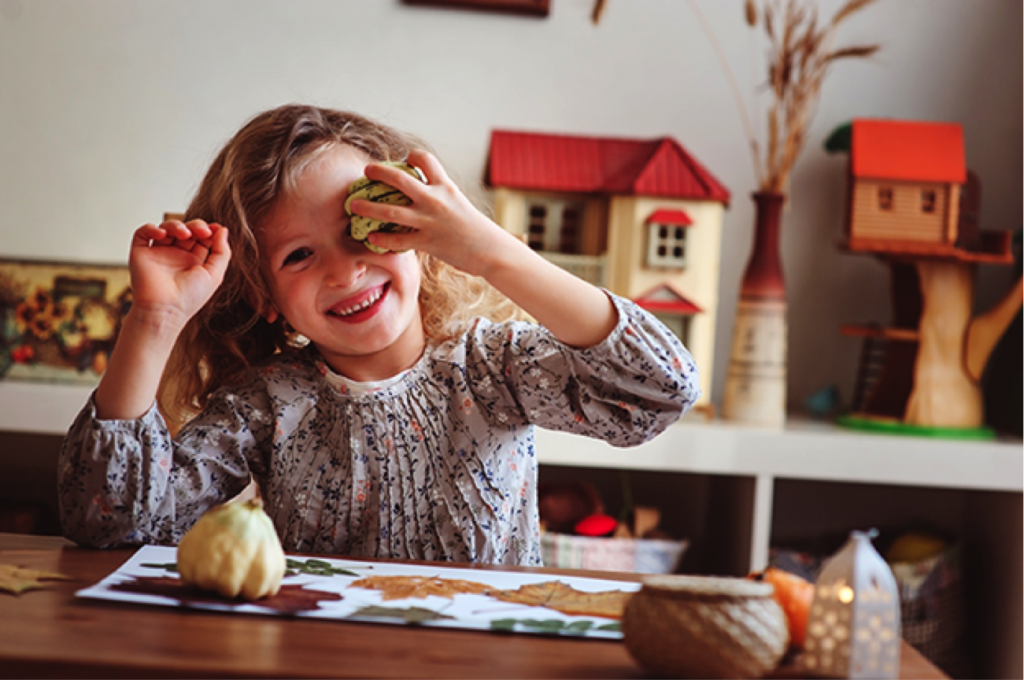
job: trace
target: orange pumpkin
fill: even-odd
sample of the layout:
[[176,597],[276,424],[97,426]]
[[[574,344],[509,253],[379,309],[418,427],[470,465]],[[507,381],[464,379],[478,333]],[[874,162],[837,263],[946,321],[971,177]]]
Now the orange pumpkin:
[[814,584],[799,576],[775,567],[768,567],[762,572],[752,574],[751,578],[768,582],[773,585],[776,600],[782,608],[787,618],[790,636],[790,643],[792,647],[803,648],[805,640],[809,613],[814,597]]

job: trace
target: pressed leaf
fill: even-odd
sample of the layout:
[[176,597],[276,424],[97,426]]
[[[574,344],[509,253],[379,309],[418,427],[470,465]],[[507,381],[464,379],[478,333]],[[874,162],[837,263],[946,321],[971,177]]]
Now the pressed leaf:
[[46,586],[42,581],[49,580],[73,580],[72,577],[63,574],[27,568],[9,564],[0,564],[0,591],[6,592],[17,595],[30,590],[40,589]]
[[566,635],[584,635],[591,630],[612,630],[605,627],[595,628],[595,622],[590,620],[580,620],[567,623],[559,619],[522,619],[507,618],[494,620],[489,624],[492,630],[513,632],[516,626],[545,633],[554,633]]
[[579,591],[560,581],[549,581],[536,584],[525,585],[515,590],[496,590],[488,593],[499,600],[534,606],[541,606],[570,615],[595,616],[617,619],[621,619],[626,603],[633,593],[618,590],[593,592]]
[[303,574],[325,576],[334,576],[339,575],[357,577],[359,574],[350,570],[337,567],[326,561],[313,558],[302,561],[290,558],[286,558],[286,565],[288,569],[285,576],[293,576],[299,574]]
[[419,607],[409,607],[405,608],[397,607],[366,606],[352,613],[349,618],[361,617],[399,619],[413,625],[435,620],[452,619],[452,617],[430,609]]
[[487,594],[492,588],[481,583],[458,579],[446,579],[438,577],[408,576],[373,576],[362,578],[350,584],[350,587],[355,587],[381,591],[383,601],[410,598],[426,598],[432,595],[449,599],[459,593]]
[[161,569],[173,573],[178,573],[178,568],[176,562],[170,562],[168,563],[145,563],[141,564],[142,567],[146,568]]

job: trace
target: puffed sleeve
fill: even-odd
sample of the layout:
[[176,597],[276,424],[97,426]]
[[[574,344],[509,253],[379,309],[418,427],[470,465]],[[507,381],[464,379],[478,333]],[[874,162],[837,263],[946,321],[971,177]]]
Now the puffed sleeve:
[[467,339],[467,382],[476,393],[477,402],[491,414],[491,421],[513,425],[528,424],[602,439],[615,446],[635,446],[651,439],[679,419],[701,397],[697,368],[690,354],[675,335],[655,317],[628,300],[609,293],[618,313],[618,324],[603,341],[592,347],[579,349],[562,344],[548,330],[533,324],[515,323],[490,325],[477,324]]
[[268,428],[268,409],[259,407],[267,395],[255,389],[246,394],[215,393],[208,408],[172,438],[164,420],[155,406],[137,420],[99,420],[91,397],[65,436],[58,463],[58,498],[63,534],[82,546],[105,548],[146,543],[175,544],[207,509],[240,493],[249,482],[251,474],[260,475],[264,458],[260,453]]

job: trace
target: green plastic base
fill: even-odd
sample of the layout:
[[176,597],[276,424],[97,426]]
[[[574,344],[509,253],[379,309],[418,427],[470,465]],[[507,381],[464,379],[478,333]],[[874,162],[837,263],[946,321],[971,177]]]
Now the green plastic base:
[[860,415],[845,415],[837,418],[836,424],[847,428],[894,435],[921,436],[965,440],[990,440],[996,437],[994,430],[988,427],[966,428],[921,426],[904,423],[890,419],[876,418]]

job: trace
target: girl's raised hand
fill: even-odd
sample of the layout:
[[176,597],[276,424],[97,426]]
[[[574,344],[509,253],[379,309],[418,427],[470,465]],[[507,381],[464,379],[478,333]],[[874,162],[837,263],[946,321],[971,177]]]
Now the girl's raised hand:
[[186,222],[170,220],[157,225],[148,223],[136,230],[132,240],[129,262],[133,294],[133,312],[153,312],[178,316],[182,324],[195,314],[212,295],[223,279],[230,257],[227,231],[224,227],[197,219]]
[[358,214],[410,227],[412,231],[401,233],[373,232],[369,237],[370,243],[394,251],[414,249],[429,253],[455,267],[473,275],[483,275],[488,269],[490,257],[501,252],[501,244],[516,239],[478,210],[448,176],[438,160],[427,151],[415,150],[409,154],[408,162],[422,170],[427,180],[426,185],[399,169],[373,163],[364,170],[368,178],[383,182],[398,189],[412,200],[411,205],[405,206],[354,200],[351,207]]
[[368,238],[372,244],[394,251],[413,249],[426,252],[472,275],[481,276],[567,344],[578,347],[589,347],[603,340],[616,325],[618,317],[612,302],[602,290],[544,259],[523,242],[479,211],[449,178],[437,160],[426,151],[414,151],[409,154],[408,163],[419,168],[427,178],[427,185],[397,169],[373,163],[364,170],[367,176],[395,187],[411,199],[411,205],[404,206],[355,200],[351,206],[354,213],[410,227],[408,233],[371,233]]

